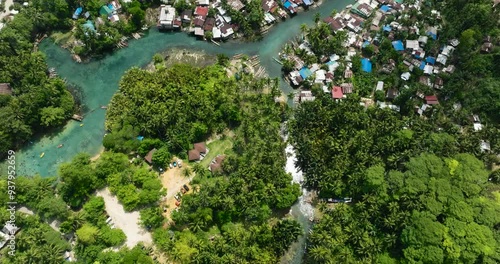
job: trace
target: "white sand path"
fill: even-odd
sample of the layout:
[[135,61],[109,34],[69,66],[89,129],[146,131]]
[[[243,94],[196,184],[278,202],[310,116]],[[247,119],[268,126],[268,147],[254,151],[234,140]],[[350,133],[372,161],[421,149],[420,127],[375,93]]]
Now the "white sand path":
[[97,191],[97,196],[103,197],[105,203],[105,207],[107,212],[112,219],[112,221],[115,225],[115,227],[120,229],[124,232],[127,237],[126,244],[130,249],[140,242],[144,242],[147,246],[152,244],[152,235],[139,225],[140,215],[138,211],[129,212],[125,212],[124,208],[119,202],[116,196],[113,196],[110,192],[108,188]]

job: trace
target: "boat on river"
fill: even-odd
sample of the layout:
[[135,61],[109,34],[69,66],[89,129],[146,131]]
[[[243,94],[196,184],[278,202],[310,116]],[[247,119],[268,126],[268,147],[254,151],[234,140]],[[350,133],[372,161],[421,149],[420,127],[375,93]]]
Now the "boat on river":
[[45,154],[44,152],[40,154],[40,158],[43,158]]
[[59,148],[63,147],[63,144],[61,144],[56,147]]

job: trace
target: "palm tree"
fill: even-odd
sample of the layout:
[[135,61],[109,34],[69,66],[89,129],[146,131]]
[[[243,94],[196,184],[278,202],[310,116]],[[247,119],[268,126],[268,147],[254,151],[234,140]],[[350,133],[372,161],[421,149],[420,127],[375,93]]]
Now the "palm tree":
[[197,174],[202,174],[200,173],[204,172],[205,169],[203,167],[200,163],[195,163],[193,166],[193,172]]
[[304,23],[300,25],[300,29],[303,35],[304,34],[305,36],[305,32],[306,34],[308,27],[306,26],[308,25]]
[[63,248],[58,245],[52,244],[48,244],[48,245],[44,247],[44,251],[46,258],[44,263],[51,263],[49,264],[55,263],[53,264],[61,263],[64,261],[63,256]]
[[185,167],[182,171],[182,175],[187,178],[188,178],[192,175],[192,171],[189,167]]
[[315,23],[318,24],[319,20],[320,22],[321,16],[319,12],[317,12],[316,14],[315,12],[314,19]]
[[338,13],[336,9],[333,9],[330,15],[332,17],[336,17],[334,16]]

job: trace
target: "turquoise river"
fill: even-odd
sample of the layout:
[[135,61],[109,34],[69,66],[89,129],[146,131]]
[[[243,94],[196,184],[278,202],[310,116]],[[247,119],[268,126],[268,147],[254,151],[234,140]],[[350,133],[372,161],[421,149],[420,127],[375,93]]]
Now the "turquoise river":
[[[262,41],[249,43],[230,42],[217,46],[211,43],[199,41],[183,32],[173,33],[163,33],[151,28],[144,38],[130,41],[128,48],[121,49],[102,59],[83,64],[79,64],[73,61],[68,51],[61,48],[48,40],[43,42],[40,46],[40,50],[46,54],[48,66],[55,68],[60,76],[69,82],[81,88],[82,102],[86,110],[82,127],[77,121],[71,121],[60,131],[35,139],[17,153],[18,175],[33,175],[38,173],[42,176],[50,176],[55,174],[60,163],[68,161],[78,153],[85,152],[94,155],[101,150],[104,133],[105,110],[99,107],[107,104],[118,88],[119,80],[126,70],[134,66],[142,67],[149,62],[154,54],[175,47],[179,47],[200,50],[213,54],[220,53],[231,55],[241,53],[260,56],[261,63],[266,69],[271,77],[281,76],[281,66],[273,60],[284,44],[300,33],[300,25],[304,23],[312,26],[314,14],[318,12],[324,17],[330,14],[333,9],[340,10],[354,1],[351,0],[326,0],[320,7],[301,13],[294,17],[276,25],[267,33]],[[292,90],[285,81],[281,81],[281,88],[286,94]],[[64,144],[63,148],[56,148],[60,144]],[[45,153],[43,158],[39,158],[41,153]]]
[[[48,176],[55,175],[59,164],[66,162],[80,152],[85,152],[95,156],[102,148],[102,140],[105,133],[104,125],[105,117],[105,110],[99,107],[108,104],[111,98],[118,88],[119,80],[126,70],[134,66],[141,67],[146,65],[152,58],[153,54],[173,48],[183,48],[201,50],[207,53],[232,55],[240,53],[251,55],[259,55],[261,63],[271,77],[281,77],[281,65],[274,61],[283,45],[300,34],[300,24],[312,25],[315,13],[319,12],[322,17],[326,17],[335,9],[340,11],[355,0],[324,0],[323,4],[319,7],[309,10],[276,25],[266,34],[262,41],[249,43],[230,42],[217,46],[211,43],[199,41],[183,32],[173,33],[161,33],[151,28],[146,36],[138,40],[130,40],[128,48],[119,50],[104,58],[83,64],[78,64],[71,59],[70,53],[48,40],[41,43],[40,50],[46,54],[48,66],[55,68],[60,76],[66,79],[68,83],[79,87],[82,95],[82,103],[85,108],[83,126],[77,121],[69,121],[64,128],[35,139],[17,152],[17,175],[35,175]],[[301,197],[298,203],[292,207],[291,213],[303,226],[305,235],[310,229],[309,214],[304,212],[311,208]],[[295,254],[291,258],[281,261],[283,263],[301,264],[305,245],[306,236],[301,236],[292,250]],[[281,81],[281,89],[288,94],[293,90],[286,82]],[[57,146],[61,144],[65,145],[61,149]],[[45,153],[41,159],[41,153]]]

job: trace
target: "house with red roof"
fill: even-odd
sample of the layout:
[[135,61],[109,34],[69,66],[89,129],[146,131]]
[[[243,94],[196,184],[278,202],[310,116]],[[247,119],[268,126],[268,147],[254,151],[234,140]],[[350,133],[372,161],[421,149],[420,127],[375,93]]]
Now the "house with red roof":
[[332,98],[335,99],[342,99],[344,95],[341,87],[339,86],[334,86],[332,89]]
[[430,105],[432,105],[439,104],[437,96],[433,95],[429,95],[431,96],[425,96],[426,103]]
[[195,9],[194,15],[197,16],[201,16],[206,17],[208,14],[209,8],[205,6],[206,7],[201,6],[197,6]]

